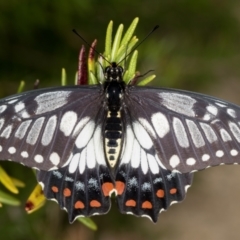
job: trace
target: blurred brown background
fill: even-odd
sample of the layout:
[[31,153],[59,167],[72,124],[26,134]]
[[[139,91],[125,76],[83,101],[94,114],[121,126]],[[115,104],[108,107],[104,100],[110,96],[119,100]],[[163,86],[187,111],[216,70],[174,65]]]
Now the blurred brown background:
[[[102,51],[104,44],[106,27],[110,20],[114,21],[115,30],[120,23],[124,24],[126,29],[136,15],[141,18],[136,33],[141,40],[157,23],[161,28],[151,36],[144,44],[139,47],[139,70],[143,73],[151,69],[155,70],[157,77],[153,84],[157,86],[172,87],[196,91],[222,98],[240,104],[240,1],[234,0],[225,1],[209,0],[163,0],[138,1],[134,0],[109,1],[73,0],[32,1],[28,0],[0,0],[0,98],[16,92],[20,80],[26,80],[26,89],[31,89],[35,80],[40,79],[42,87],[60,85],[60,78],[61,68],[65,67],[67,71],[68,81],[72,82],[77,69],[79,48],[83,43],[70,31],[75,27],[90,43],[93,39],[98,38],[98,51]],[[14,163],[3,163],[4,168],[12,175],[19,178],[27,184],[26,188],[21,190],[19,197],[23,203],[21,207],[9,207],[5,205],[0,210],[0,240],[50,240],[54,239],[65,240],[98,240],[159,239],[163,240],[214,239],[222,240],[229,239],[240,239],[240,166],[225,166],[209,169],[195,174],[194,182],[184,202],[173,206],[166,212],[162,213],[157,224],[153,224],[148,219],[119,214],[114,201],[110,213],[104,216],[93,217],[99,228],[97,232],[93,232],[78,222],[69,225],[66,213],[60,210],[57,204],[50,202],[37,212],[31,215],[26,215],[23,208],[24,202],[37,182],[31,170]],[[5,190],[0,184],[0,189]]]

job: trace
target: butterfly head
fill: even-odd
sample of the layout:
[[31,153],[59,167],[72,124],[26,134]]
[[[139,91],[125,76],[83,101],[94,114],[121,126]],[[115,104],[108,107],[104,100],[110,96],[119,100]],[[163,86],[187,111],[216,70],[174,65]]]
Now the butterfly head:
[[123,80],[123,73],[124,71],[122,67],[116,64],[118,63],[114,62],[112,63],[111,64],[111,65],[105,68],[105,78],[107,82],[111,82],[113,81],[118,82],[122,82]]

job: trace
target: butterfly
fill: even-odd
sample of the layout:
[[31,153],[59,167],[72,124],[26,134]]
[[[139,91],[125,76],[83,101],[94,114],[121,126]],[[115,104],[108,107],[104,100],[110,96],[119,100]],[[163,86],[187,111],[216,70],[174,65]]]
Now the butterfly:
[[57,201],[62,209],[67,210],[70,223],[80,216],[89,216],[108,213],[111,203],[110,195],[115,194],[117,203],[121,212],[150,218],[153,222],[157,221],[159,212],[166,210],[169,206],[184,199],[188,188],[192,185],[193,172],[222,164],[238,164],[240,151],[240,107],[231,103],[212,97],[196,93],[179,90],[161,88],[143,87],[126,84],[123,80],[123,68],[114,62],[104,69],[105,82],[101,84],[85,86],[60,87],[35,90],[8,97],[0,100],[0,159],[18,162],[29,167],[37,169],[37,178],[42,187],[46,197]]

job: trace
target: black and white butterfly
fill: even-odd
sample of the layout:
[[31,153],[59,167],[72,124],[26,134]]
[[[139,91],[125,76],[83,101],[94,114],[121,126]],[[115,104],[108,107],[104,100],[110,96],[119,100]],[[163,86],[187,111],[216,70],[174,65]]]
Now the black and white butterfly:
[[62,87],[36,90],[8,97],[0,101],[0,159],[18,162],[30,167],[38,169],[38,180],[43,187],[46,197],[57,200],[61,207],[68,211],[70,223],[78,216],[88,216],[107,213],[110,208],[110,195],[115,192],[120,212],[142,216],[146,216],[156,222],[159,212],[165,210],[172,204],[183,200],[190,185],[195,171],[222,164],[240,164],[240,107],[230,103],[208,96],[195,93],[177,90],[126,85],[122,79],[123,69],[114,62],[104,70],[106,81],[102,84],[90,86],[84,86]]

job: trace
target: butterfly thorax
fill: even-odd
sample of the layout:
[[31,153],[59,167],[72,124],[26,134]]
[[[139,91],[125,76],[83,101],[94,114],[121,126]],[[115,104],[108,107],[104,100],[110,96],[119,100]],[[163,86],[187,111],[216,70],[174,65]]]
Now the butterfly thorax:
[[124,93],[125,84],[122,78],[123,71],[122,67],[118,66],[113,62],[112,66],[106,68],[105,73],[106,80],[104,86],[108,111],[107,112],[107,117],[105,125],[104,137],[105,141],[105,152],[108,163],[113,168],[116,164],[118,160],[122,144],[122,125],[121,112],[120,112],[122,104],[122,97]]

